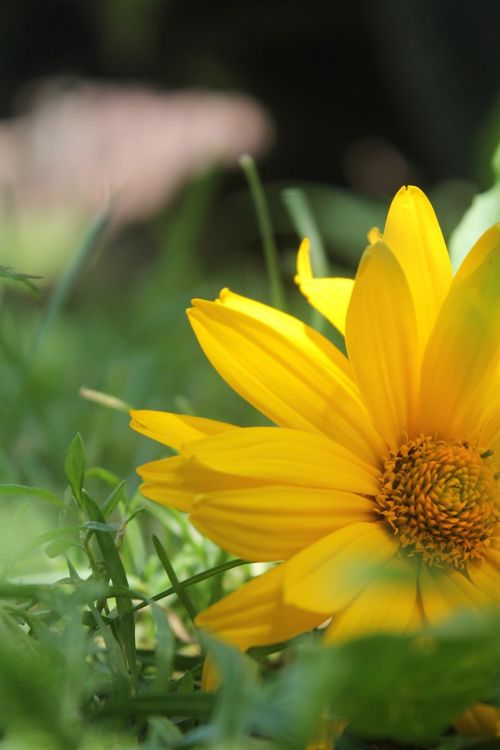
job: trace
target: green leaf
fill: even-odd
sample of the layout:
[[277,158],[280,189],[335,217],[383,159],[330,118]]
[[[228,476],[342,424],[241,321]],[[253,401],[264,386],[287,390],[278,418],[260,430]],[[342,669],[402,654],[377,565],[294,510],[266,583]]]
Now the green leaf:
[[65,473],[75,498],[81,506],[82,504],[82,488],[85,466],[85,454],[83,440],[78,432],[73,439],[68,449],[65,461]]
[[254,160],[252,156],[246,154],[240,157],[240,165],[246,177],[253,203],[259,229],[266,265],[270,290],[271,303],[275,307],[282,310],[286,310],[286,298],[279,265],[279,259],[269,207],[265,192]]
[[155,656],[156,676],[152,686],[153,691],[166,691],[169,682],[171,678],[175,647],[175,638],[166,615],[162,608],[151,601],[151,612],[154,619],[156,630],[156,643]]
[[116,488],[120,481],[119,477],[112,472],[104,468],[99,466],[95,466],[90,468],[85,471],[85,478],[95,477],[101,480],[112,488]]
[[64,507],[64,502],[56,495],[52,492],[43,488],[26,486],[17,484],[0,484],[0,495],[14,495],[34,497],[59,507]]
[[194,621],[197,613],[195,608],[190,598],[179,581],[172,565],[165,550],[157,537],[153,535],[152,540],[161,562],[171,582],[173,588],[179,599],[184,606],[191,620]]
[[228,743],[228,747],[242,738],[257,700],[257,693],[256,664],[239,650],[208,637],[204,634],[201,639],[217,666],[221,679],[221,685],[218,692],[218,699],[212,720],[213,730],[212,746],[216,748],[225,746],[224,743]]
[[41,279],[41,276],[32,275],[14,271],[12,268],[0,265],[0,279],[4,279],[24,286],[33,292],[38,293],[39,291],[37,286],[33,283],[32,279]]
[[119,527],[119,525],[115,523],[112,524],[103,522],[93,521],[87,521],[83,524],[82,528],[86,530],[100,531],[100,532],[116,534]]
[[77,250],[54,289],[39,325],[32,343],[31,352],[32,356],[37,352],[48,330],[61,311],[72,289],[81,276],[84,269],[89,263],[99,247],[109,222],[110,213],[106,212],[96,218],[84,237],[81,245]]
[[69,536],[65,536],[60,539],[55,540],[47,545],[45,549],[45,553],[48,557],[52,559],[64,553],[74,544],[74,540],[68,537]]
[[493,156],[492,163],[494,178],[494,183],[489,190],[475,196],[470,207],[463,216],[460,222],[451,234],[449,245],[451,259],[454,270],[458,268],[464,258],[475,243],[487,229],[500,220],[500,143]]
[[115,509],[119,503],[126,500],[126,484],[125,479],[116,485],[104,503],[102,507],[102,512],[103,516],[107,518]]
[[[134,612],[131,599],[125,596],[116,598],[118,617],[115,625],[118,638],[124,649],[132,678],[136,681],[137,675]],[[129,588],[127,576],[113,538],[106,532],[97,530],[92,532],[96,537],[108,575],[114,585],[118,587]],[[105,519],[99,507],[91,497],[84,491],[83,496],[84,505],[90,520],[107,526]]]
[[424,742],[436,740],[463,710],[478,700],[486,700],[494,694],[500,667],[500,644],[498,640],[499,614],[495,614],[480,620],[465,616],[456,617],[441,629],[418,635],[377,635],[329,648],[307,647],[301,652],[291,670],[283,673],[282,692],[286,693],[293,706],[292,717],[303,712],[303,686],[307,684],[315,697],[314,703],[325,698],[335,718],[348,720],[350,729],[361,736],[390,738],[408,742]]
[[103,717],[121,717],[128,719],[133,716],[145,716],[154,715],[172,717],[188,717],[200,720],[205,720],[209,718],[212,712],[216,697],[210,693],[201,692],[189,694],[177,693],[166,693],[162,692],[142,694],[123,701],[112,701],[103,708],[99,715]]

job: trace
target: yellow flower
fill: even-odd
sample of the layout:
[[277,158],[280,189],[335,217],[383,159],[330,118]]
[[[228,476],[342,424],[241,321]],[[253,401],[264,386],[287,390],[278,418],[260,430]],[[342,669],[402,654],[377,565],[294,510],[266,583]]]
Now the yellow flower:
[[224,289],[216,302],[196,300],[188,316],[205,354],[228,384],[278,426],[244,428],[201,418],[150,411],[132,411],[132,428],[179,451],[179,455],[141,466],[142,494],[155,501],[188,512],[194,527],[229,552],[252,561],[271,561],[280,563],[198,615],[198,624],[241,649],[282,641],[332,619],[324,634],[327,642],[380,630],[401,632],[424,623],[434,624],[460,608],[480,608],[497,599],[500,581],[500,401],[498,397],[500,336],[500,225],[493,227],[477,242],[453,279],[446,247],[431,205],[419,189],[400,189],[391,206],[383,234],[373,229],[355,280],[313,278],[306,241],[299,251],[297,281],[306,298],[345,335],[348,359],[324,337],[293,317]]

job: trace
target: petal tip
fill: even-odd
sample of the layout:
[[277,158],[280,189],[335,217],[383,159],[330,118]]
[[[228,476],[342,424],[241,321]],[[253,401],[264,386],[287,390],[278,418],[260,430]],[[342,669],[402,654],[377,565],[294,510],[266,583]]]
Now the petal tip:
[[293,280],[300,288],[304,281],[312,280],[313,276],[310,254],[310,243],[308,238],[304,238],[301,243],[297,255],[296,275]]

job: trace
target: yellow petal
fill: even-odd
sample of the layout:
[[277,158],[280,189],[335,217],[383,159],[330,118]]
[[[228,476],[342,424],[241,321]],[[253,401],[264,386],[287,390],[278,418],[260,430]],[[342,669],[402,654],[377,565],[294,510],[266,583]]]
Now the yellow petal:
[[261,561],[276,561],[286,559],[299,550],[338,528],[362,520],[370,520],[373,512],[373,503],[366,498],[346,492],[286,486],[269,486],[256,488],[214,492],[196,497],[190,520],[197,529],[227,551],[248,560]]
[[331,489],[372,495],[377,493],[379,470],[368,464],[347,449],[321,435],[273,427],[253,427],[223,433],[188,444],[182,450],[186,456],[193,456],[202,464],[214,470],[274,483]]
[[381,632],[405,633],[414,618],[417,596],[417,577],[415,567],[407,560],[396,558],[380,569],[376,578],[367,585],[347,607],[335,616],[325,635],[326,643],[337,642]]
[[415,187],[409,186],[401,189],[394,198],[389,210],[383,235],[383,241],[388,245],[395,255],[406,276],[412,294],[417,317],[420,345],[424,346],[432,328],[437,314],[449,288],[452,278],[452,269],[443,236],[431,204],[422,191]]
[[[500,601],[500,551],[494,547],[488,552],[482,560],[473,562],[468,565],[468,574],[472,582],[488,597],[498,602]],[[495,546],[495,540],[491,541]],[[496,540],[497,545],[499,540]]]
[[414,437],[416,430],[415,417],[417,393],[418,368],[416,320],[409,288],[404,274],[393,253],[383,243],[376,243],[365,252],[358,271],[347,318],[346,341],[349,356],[353,366],[360,391],[379,431],[393,450],[399,446],[403,437]]
[[300,246],[297,261],[297,273],[295,280],[303,294],[311,305],[336,327],[341,333],[345,335],[345,325],[347,312],[354,284],[354,279],[337,277],[333,278],[314,278],[309,255],[310,249],[309,242],[306,238]]
[[383,445],[362,404],[351,376],[351,367],[346,358],[325,338],[295,318],[256,302],[231,293],[225,290],[218,303],[195,301],[195,306],[189,313],[191,323],[201,345],[210,361],[231,387],[274,422],[284,427],[324,433],[355,450],[372,461],[377,459],[383,451]]
[[462,736],[469,737],[483,737],[485,738],[500,737],[500,708],[496,706],[481,703],[477,703],[464,712],[455,720],[454,725],[457,730]]
[[438,317],[423,360],[421,397],[422,403],[422,431],[447,439],[462,439],[474,436],[491,396],[491,388],[497,378],[500,349],[500,244],[488,253],[483,261],[451,288]]
[[437,625],[459,612],[466,610],[479,610],[488,603],[488,597],[463,574],[457,570],[430,568],[424,564],[420,570],[419,585],[422,606],[425,619],[432,625]]
[[307,612],[293,606],[286,605],[283,600],[282,588],[286,565],[284,563],[249,582],[199,614],[196,619],[196,624],[219,638],[244,650],[250,647],[276,643],[312,629],[325,620],[328,615]]
[[287,573],[285,581],[285,601],[308,610],[334,613],[349,604],[368,583],[376,577],[381,566],[395,555],[399,547],[397,541],[387,532],[384,524],[376,522],[358,522],[343,528],[323,538],[297,554],[287,562]]
[[219,671],[215,662],[211,655],[207,655],[204,662],[201,681],[201,689],[206,692],[215,692],[221,683]]
[[[481,419],[478,431],[478,437],[480,446],[484,448],[493,450],[494,455],[500,466],[500,397],[497,397],[489,403],[489,404],[484,410]],[[497,383],[495,387],[498,393]]]
[[132,418],[130,424],[131,428],[144,435],[178,450],[181,444],[229,429],[237,429],[233,425],[214,420],[186,415],[149,410],[131,410],[130,414]]
[[170,458],[153,461],[140,466],[137,470],[144,482],[140,488],[142,494],[149,499],[176,509],[190,512],[195,496],[201,493],[238,489],[248,487],[262,486],[265,482],[252,479],[218,472],[201,465],[195,461],[181,456],[175,456]]
[[484,262],[495,247],[500,246],[500,223],[497,223],[487,230],[477,241],[464,259],[453,280],[453,285],[459,283],[474,271]]

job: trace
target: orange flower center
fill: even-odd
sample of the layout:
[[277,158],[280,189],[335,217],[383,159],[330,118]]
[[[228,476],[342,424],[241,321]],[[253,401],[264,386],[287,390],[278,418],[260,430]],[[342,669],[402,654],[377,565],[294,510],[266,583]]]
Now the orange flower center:
[[461,569],[469,559],[481,559],[500,518],[500,475],[495,469],[491,451],[480,451],[477,446],[469,442],[435,440],[427,436],[422,436],[403,444],[397,452],[391,452],[384,460],[379,493],[376,497],[377,512],[383,516],[409,554],[419,553],[427,563],[439,565],[452,564]]

